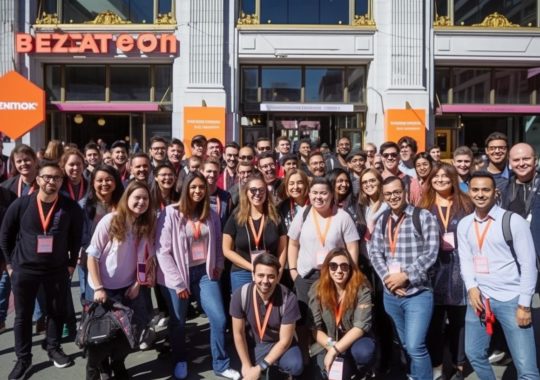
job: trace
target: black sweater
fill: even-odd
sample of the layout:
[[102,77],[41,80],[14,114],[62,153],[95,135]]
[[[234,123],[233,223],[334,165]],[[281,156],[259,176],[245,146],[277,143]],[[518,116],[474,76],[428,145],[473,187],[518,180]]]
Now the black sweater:
[[37,235],[43,235],[43,230],[37,206],[37,192],[28,196],[20,197],[11,204],[5,215],[0,232],[0,245],[7,264],[11,264],[14,270],[30,274],[43,274],[64,271],[69,266],[75,268],[81,244],[83,217],[82,211],[76,202],[60,194],[47,230],[47,235],[53,235],[53,252],[49,254],[37,254]]

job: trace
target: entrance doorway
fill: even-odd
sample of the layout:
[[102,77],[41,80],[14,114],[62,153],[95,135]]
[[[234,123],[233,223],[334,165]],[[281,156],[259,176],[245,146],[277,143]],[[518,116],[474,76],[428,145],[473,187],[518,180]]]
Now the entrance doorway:
[[71,133],[70,141],[77,144],[81,148],[91,141],[96,141],[100,138],[104,140],[109,146],[116,140],[123,140],[126,136],[130,137],[130,118],[129,114],[125,115],[79,114],[68,114],[66,119],[68,129]]

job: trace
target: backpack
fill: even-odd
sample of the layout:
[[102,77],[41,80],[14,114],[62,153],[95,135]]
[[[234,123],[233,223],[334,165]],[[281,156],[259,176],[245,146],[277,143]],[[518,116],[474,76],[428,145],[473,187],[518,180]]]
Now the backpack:
[[[518,272],[521,276],[521,270],[514,247],[513,243],[513,239],[510,222],[511,217],[514,213],[510,211],[506,210],[503,215],[502,222],[502,227],[503,237],[510,250],[517,267]],[[537,263],[537,268],[540,268],[538,260],[538,256],[536,259]]]
[[[249,284],[244,284],[241,289],[241,300],[242,312],[246,313],[248,306],[249,299],[248,294],[249,289],[252,284],[253,283],[247,283]],[[283,301],[282,304],[279,308],[279,314],[280,318],[283,316],[286,303],[288,299],[289,293],[290,292],[284,292],[282,288]],[[278,286],[280,286],[279,283]]]
[[114,314],[112,302],[109,301],[103,304],[93,302],[89,302],[84,305],[80,324],[77,333],[75,341],[78,347],[82,349],[88,346],[94,346],[110,342],[123,333],[122,327]]
[[[421,209],[417,207],[414,207],[413,210],[412,219],[414,227],[416,231],[423,241],[422,227],[420,219],[420,215]],[[385,211],[383,215],[382,216],[382,226],[381,224],[383,238],[387,228],[386,228],[391,212],[390,208],[389,210]]]

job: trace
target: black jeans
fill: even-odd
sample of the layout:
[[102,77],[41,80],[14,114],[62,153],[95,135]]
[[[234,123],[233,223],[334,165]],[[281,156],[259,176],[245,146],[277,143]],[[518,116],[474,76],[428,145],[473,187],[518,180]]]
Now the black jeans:
[[[452,365],[462,366],[466,364],[465,347],[465,317],[467,306],[453,306],[435,305],[433,314],[427,339],[428,350],[431,357],[433,368],[443,364],[444,343],[448,342],[449,349],[452,357]],[[450,323],[446,326],[446,320]]]
[[42,286],[45,294],[47,319],[46,349],[48,350],[59,347],[66,310],[66,303],[69,287],[69,275],[67,269],[59,272],[43,274],[39,275],[33,274],[22,273],[18,271],[14,271],[11,278],[14,297],[16,314],[14,323],[15,351],[18,359],[27,358],[31,358],[32,336],[32,317],[37,294],[39,287]]

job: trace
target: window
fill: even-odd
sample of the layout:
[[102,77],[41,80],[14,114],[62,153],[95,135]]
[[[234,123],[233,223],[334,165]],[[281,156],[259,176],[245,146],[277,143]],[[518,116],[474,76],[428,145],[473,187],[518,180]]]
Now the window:
[[47,65],[45,71],[45,85],[46,89],[47,97],[49,101],[56,101],[61,99],[61,65]]
[[348,85],[349,103],[365,103],[366,76],[366,67],[355,67],[348,69]]
[[434,0],[434,15],[435,17],[439,16],[448,16],[448,0]]
[[88,66],[74,65],[72,66],[66,66],[65,70],[66,74],[66,100],[83,101],[89,100],[100,101],[105,101],[106,75],[105,66]]
[[170,102],[172,98],[172,67],[169,65],[156,65],[154,69],[155,81],[155,92],[154,101],[159,102]]
[[305,71],[305,102],[343,102],[344,77],[343,68],[326,68],[322,67],[318,68],[308,67]]
[[442,104],[448,103],[448,95],[450,87],[450,68],[435,68],[435,95],[439,99],[435,101],[435,106],[438,107],[440,102]]
[[486,104],[490,102],[489,98],[491,86],[490,79],[490,69],[455,68],[452,71],[453,95],[453,103],[462,104],[474,103],[475,104]]
[[262,87],[262,95],[263,101],[300,101],[302,77],[300,67],[262,67],[261,75]]
[[493,75],[494,75],[495,103],[514,104],[530,104],[530,95],[533,85],[529,86],[529,83],[527,79],[527,70],[517,69],[495,69]]
[[110,101],[150,101],[150,72],[148,66],[139,66],[112,66],[110,69]]
[[243,67],[242,70],[242,100],[244,104],[249,103],[258,103],[258,89],[259,85],[258,76],[258,67]]
[[505,16],[512,23],[523,26],[537,26],[537,0],[478,0],[454,1],[454,25],[463,25],[468,26],[480,23],[489,15],[497,12]]

